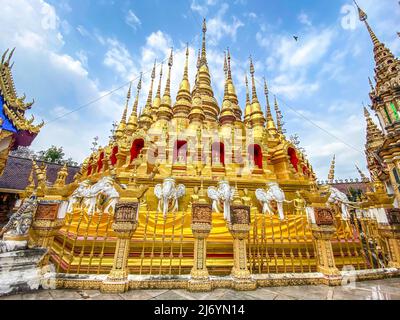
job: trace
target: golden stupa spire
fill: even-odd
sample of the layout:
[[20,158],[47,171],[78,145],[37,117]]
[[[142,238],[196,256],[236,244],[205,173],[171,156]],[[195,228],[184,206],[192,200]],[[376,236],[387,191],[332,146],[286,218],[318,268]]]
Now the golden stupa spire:
[[138,81],[136,96],[135,101],[133,105],[132,112],[127,124],[126,130],[128,135],[132,134],[137,128],[138,122],[138,108],[140,91],[142,87],[142,81],[143,73],[141,73],[140,76],[139,83]]
[[329,174],[328,177],[328,183],[331,184],[334,182],[335,176],[335,165],[336,157],[334,154],[333,158],[330,168]]
[[161,91],[163,72],[163,63],[162,63],[160,68],[159,81],[157,90],[155,98],[153,102],[152,111],[153,120],[156,121],[157,119],[157,113],[159,108],[161,104]]
[[228,47],[227,49],[227,74],[228,92],[228,96],[232,104],[232,110],[235,116],[237,121],[241,121],[242,119],[242,111],[239,105],[239,103],[232,77],[231,61],[231,57],[230,52]]
[[251,55],[250,57],[250,72],[252,80],[252,104],[256,102],[259,103],[256,89],[255,78],[255,70],[254,66]]
[[[224,94],[223,102],[220,116],[219,118],[221,125],[230,124],[231,124],[235,121],[236,117],[233,111],[233,105],[230,99],[229,94],[229,84],[228,67],[226,63],[224,66],[224,70],[226,75],[225,79]],[[224,54],[225,56],[225,62],[227,57],[225,52]]]
[[369,84],[371,89],[371,92],[374,92],[375,90],[375,88],[372,81],[370,77],[368,77]]
[[191,98],[190,89],[190,85],[188,72],[189,64],[189,44],[187,44],[186,52],[186,56],[184,70],[183,78],[181,82],[179,90],[177,94],[176,102],[174,108],[173,107],[174,118],[182,118],[186,119],[190,112],[192,99]]
[[250,98],[249,85],[247,74],[245,76],[246,94],[246,100],[245,115],[244,120],[245,124],[249,123],[251,119],[252,109]]
[[276,115],[277,125],[277,129],[279,134],[283,134],[283,129],[282,118],[281,111],[280,111],[278,102],[276,96],[274,96],[274,106]]
[[145,106],[141,111],[139,118],[139,123],[141,126],[148,127],[152,124],[154,120],[153,113],[152,105],[154,81],[155,77],[156,62],[155,60],[151,76],[151,80],[149,92],[147,100]]
[[383,133],[373,121],[367,108],[364,105],[364,115],[366,119],[367,125],[367,143],[370,143],[374,141],[383,141],[384,137]]
[[261,106],[259,102],[256,89],[255,76],[255,70],[252,58],[250,55],[250,72],[252,80],[252,104],[251,102],[252,109],[252,113],[250,117],[252,126],[257,126],[264,127],[265,121],[264,115],[262,111]]
[[[190,124],[196,124],[197,126],[201,126],[206,117],[202,106],[202,99],[199,90],[195,89],[193,93],[192,106],[191,110],[189,114],[189,118]],[[198,70],[196,76],[196,83],[198,82],[200,63],[199,64],[200,59],[199,59],[197,64],[197,68]],[[200,56],[200,50],[199,52],[199,58]]]
[[157,113],[157,118],[158,120],[163,119],[168,121],[172,119],[173,113],[172,109],[171,94],[170,90],[171,88],[171,71],[173,64],[173,49],[171,49],[171,53],[168,62],[168,74],[166,82],[166,84],[163,97],[159,109]]
[[358,172],[361,177],[362,182],[368,182],[369,180],[368,178],[361,170],[356,164],[355,166]]
[[202,47],[200,63],[201,67],[203,65],[207,65],[206,45],[206,33],[207,31],[206,20],[204,17],[203,21],[202,34],[203,32],[202,41]]
[[359,7],[357,2],[354,0],[355,5],[356,5],[358,10],[359,16],[360,21],[364,22],[367,28],[372,40],[375,47],[381,44],[377,37],[370,26],[367,20],[368,17],[366,13]]
[[206,21],[204,18],[202,33],[203,31],[202,43],[202,47],[198,71],[198,80],[196,86],[196,90],[199,90],[201,96],[204,109],[204,112],[206,116],[206,120],[211,123],[217,124],[218,118],[220,111],[218,104],[214,96],[214,93],[211,84],[211,78],[209,70],[207,61],[206,42],[206,35],[207,29],[206,25]]
[[132,82],[131,82],[129,87],[126,99],[126,103],[121,120],[118,127],[116,131],[116,137],[121,137],[123,134],[126,128],[127,123],[127,116],[130,98],[131,98],[131,92]]
[[277,134],[277,131],[272,114],[271,108],[269,100],[269,91],[266,80],[264,77],[264,91],[266,99],[266,109],[267,129],[268,131],[272,136]]

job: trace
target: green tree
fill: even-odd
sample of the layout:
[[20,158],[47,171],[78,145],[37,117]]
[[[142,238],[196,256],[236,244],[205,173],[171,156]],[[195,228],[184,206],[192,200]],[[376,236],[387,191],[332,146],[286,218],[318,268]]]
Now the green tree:
[[62,147],[51,146],[49,149],[41,151],[38,154],[38,160],[54,163],[60,163],[62,162],[65,155],[65,154]]

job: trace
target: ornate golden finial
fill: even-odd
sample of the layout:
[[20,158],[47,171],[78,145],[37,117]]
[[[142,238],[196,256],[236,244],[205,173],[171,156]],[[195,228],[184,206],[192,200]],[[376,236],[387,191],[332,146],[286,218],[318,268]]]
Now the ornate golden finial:
[[375,88],[372,81],[370,77],[368,77],[370,87],[372,92],[375,92]]
[[158,110],[157,115],[158,120],[163,119],[168,121],[171,120],[173,113],[171,105],[172,104],[171,99],[171,94],[170,90],[171,82],[171,71],[173,64],[173,49],[171,49],[171,53],[168,62],[168,68],[169,66],[168,73],[164,93],[161,104]]
[[225,78],[227,78],[228,74],[227,59],[226,52],[224,52],[224,70]]
[[138,112],[138,107],[140,91],[142,87],[142,81],[143,73],[141,72],[139,81],[137,87],[136,97],[135,100],[132,110],[132,112],[127,124],[127,134],[129,135],[133,133],[136,129],[137,128]]
[[245,76],[246,93],[246,105],[250,105],[251,103],[250,99],[249,84],[247,74]]
[[367,28],[373,42],[374,46],[380,45],[380,42],[370,26],[367,20],[368,18],[367,14],[359,7],[358,3],[354,0],[355,5],[356,5],[358,10],[359,16],[360,21],[364,22]]
[[275,110],[277,121],[277,129],[280,134],[283,134],[283,131],[282,116],[276,96],[274,96],[274,104]]
[[[186,57],[183,77],[177,94],[176,101],[175,105],[173,109],[174,117],[175,118],[187,119],[190,113],[191,107],[191,103],[192,101],[190,91],[190,86],[188,73],[189,59],[189,44],[187,44],[186,53]],[[183,122],[179,122],[180,124]]]
[[382,141],[383,143],[384,136],[382,132],[378,127],[373,121],[367,108],[364,105],[364,115],[366,119],[367,125],[367,143],[371,143],[374,141]]
[[252,103],[259,103],[256,89],[255,78],[255,69],[253,63],[252,57],[250,55],[250,72],[252,80]]
[[[157,117],[157,113],[161,103],[161,88],[162,84],[163,68],[163,63],[161,63],[160,70],[158,87],[157,89],[156,96],[155,96],[151,110],[152,110],[151,113],[153,121],[156,121]],[[154,80],[152,77],[152,87],[155,77],[155,71],[154,73]]]
[[331,184],[334,182],[335,176],[335,163],[336,157],[334,154],[333,158],[330,168],[329,174],[328,177],[328,183]]
[[118,138],[122,137],[124,131],[125,131],[127,123],[127,116],[130,98],[131,98],[131,89],[132,83],[131,81],[128,91],[126,101],[126,103],[121,120],[118,127],[116,131],[116,137]]
[[272,114],[271,108],[269,100],[269,92],[267,84],[265,77],[264,78],[264,89],[266,100],[266,110],[267,128],[268,132],[272,135],[274,135],[278,132],[277,131]]
[[227,64],[228,72],[228,80],[232,80],[231,64],[231,57],[229,48],[227,48],[227,62],[228,66]]
[[201,62],[201,65],[207,65],[206,48],[206,33],[207,31],[206,20],[204,17],[203,21],[203,25],[202,30],[203,33],[202,44]]
[[240,196],[237,181],[235,184],[235,188],[233,200],[233,204],[236,205],[242,205],[242,198]]
[[68,177],[68,168],[66,163],[65,163],[58,173],[56,181],[54,185],[56,187],[60,187],[65,186],[67,175]]
[[245,112],[244,123],[246,124],[250,124],[251,116],[252,112],[252,108],[250,98],[249,86],[247,74],[245,76],[246,95],[246,103]]
[[356,164],[355,166],[358,172],[361,177],[362,182],[369,182],[369,179],[367,177]]

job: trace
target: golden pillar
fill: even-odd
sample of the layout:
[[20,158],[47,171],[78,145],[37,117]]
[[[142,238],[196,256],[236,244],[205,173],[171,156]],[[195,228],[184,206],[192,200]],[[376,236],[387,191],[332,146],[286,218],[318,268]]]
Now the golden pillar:
[[228,228],[233,237],[234,263],[231,275],[233,278],[233,288],[237,290],[255,290],[257,286],[256,282],[253,280],[247,264],[247,244],[246,242],[248,238],[250,229],[250,206],[235,205],[231,207],[231,221],[228,225]]
[[323,274],[328,285],[339,285],[341,282],[341,276],[340,272],[336,267],[332,245],[332,240],[337,230],[334,225],[334,213],[332,209],[328,208],[326,204],[330,195],[330,192],[320,192],[311,184],[311,191],[302,191],[300,192],[307,204],[306,210],[309,222],[310,223],[316,249],[317,257],[317,271]]
[[192,231],[195,239],[194,246],[194,261],[188,288],[191,291],[210,291],[212,288],[212,284],[210,280],[206,264],[207,248],[207,239],[212,228],[212,206],[205,203],[195,203],[192,207]]
[[378,229],[381,236],[387,240],[388,247],[390,260],[388,266],[391,268],[396,268],[400,269],[400,209],[388,209],[387,212],[389,224],[380,224]]
[[124,202],[117,204],[114,217],[113,230],[118,236],[112,269],[107,278],[102,284],[101,289],[102,292],[113,293],[122,293],[127,291],[129,287],[128,274],[129,276],[128,264],[128,260],[130,244],[130,240],[137,228],[138,224],[138,219],[139,202]]
[[50,255],[50,250],[54,240],[55,236],[64,224],[64,219],[58,219],[58,214],[63,201],[39,201],[37,209],[32,225],[33,236],[33,240],[38,247],[48,248],[48,253],[46,257],[43,262],[44,265],[48,264],[49,259]]

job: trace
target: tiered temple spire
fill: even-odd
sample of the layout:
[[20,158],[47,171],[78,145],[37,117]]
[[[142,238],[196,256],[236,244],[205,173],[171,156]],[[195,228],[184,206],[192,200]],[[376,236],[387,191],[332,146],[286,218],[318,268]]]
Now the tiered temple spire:
[[249,86],[247,74],[245,76],[246,94],[246,101],[245,112],[244,123],[246,124],[250,124],[251,120],[252,108],[250,98]]
[[378,127],[373,121],[369,112],[365,106],[364,109],[364,114],[367,124],[367,144],[368,144],[376,142],[383,142],[384,136],[382,132]]
[[166,82],[166,84],[162,101],[158,110],[157,115],[158,120],[164,120],[169,121],[172,119],[173,113],[172,109],[171,92],[170,88],[171,84],[171,71],[173,64],[173,49],[171,49],[171,53],[169,58],[168,65],[169,69],[168,70],[168,74]]
[[163,63],[162,63],[160,68],[159,81],[157,90],[156,95],[153,102],[152,109],[152,113],[153,121],[155,122],[157,119],[157,113],[161,104],[161,91],[163,72]]
[[258,99],[255,80],[255,70],[254,65],[252,59],[252,57],[250,57],[250,72],[252,80],[252,100],[251,104],[252,108],[252,113],[250,117],[251,119],[251,124],[253,127],[257,126],[261,126],[263,127],[265,123],[265,119]]
[[183,78],[181,82],[179,90],[177,94],[176,102],[174,108],[173,107],[174,118],[178,118],[187,119],[190,112],[192,100],[190,92],[190,85],[188,73],[189,57],[189,46],[187,43],[186,53],[186,57],[184,71]]
[[277,127],[278,133],[282,135],[284,134],[283,127],[282,118],[282,114],[279,108],[279,105],[276,96],[274,96],[274,106],[276,115]]
[[126,129],[127,135],[130,135],[137,129],[138,125],[138,109],[139,97],[140,91],[142,87],[142,82],[143,72],[142,74],[141,72],[139,81],[137,87],[137,91],[135,101],[133,105],[132,112],[130,117],[128,121]]
[[[220,120],[221,125],[231,124],[235,122],[236,117],[235,113],[233,111],[233,104],[231,100],[230,101],[229,86],[229,75],[228,66],[226,62],[224,66],[225,76],[225,80],[224,95],[222,107],[221,109]],[[225,62],[227,61],[227,57],[225,54]]]
[[206,116],[206,121],[213,123],[217,123],[220,111],[211,86],[211,78],[208,66],[206,48],[206,34],[207,30],[206,21],[204,18],[203,24],[202,49],[199,63],[198,74],[198,82],[196,85],[196,90],[199,90],[201,96],[204,109],[204,112]]
[[153,122],[152,111],[152,107],[153,87],[154,83],[155,75],[156,62],[155,61],[153,68],[151,76],[151,80],[149,92],[147,100],[145,105],[140,115],[139,120],[139,126],[141,127],[148,128]]
[[131,90],[132,84],[131,82],[128,90],[126,99],[126,103],[121,120],[116,131],[116,137],[122,137],[125,131],[127,123],[127,116],[130,98],[131,98]]
[[275,125],[274,120],[272,116],[271,108],[269,100],[269,92],[266,80],[264,77],[264,88],[266,99],[266,113],[267,125],[267,129],[269,133],[271,136],[275,136],[277,133],[277,129]]
[[231,66],[231,57],[230,52],[228,47],[227,52],[227,76],[228,92],[227,90],[228,98],[232,104],[232,110],[235,115],[237,121],[241,121],[242,119],[242,113],[241,109],[239,105],[238,97],[237,96],[235,87],[233,82]]
[[334,155],[333,158],[330,168],[329,174],[328,177],[328,183],[331,184],[334,182],[335,176],[335,167],[336,155]]

